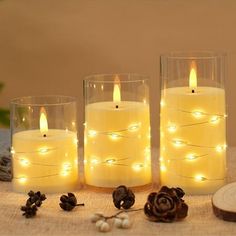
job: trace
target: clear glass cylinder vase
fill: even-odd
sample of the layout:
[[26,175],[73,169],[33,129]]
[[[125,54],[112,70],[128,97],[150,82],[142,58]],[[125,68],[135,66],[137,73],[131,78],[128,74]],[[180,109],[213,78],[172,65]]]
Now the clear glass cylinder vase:
[[27,97],[17,98],[11,101],[11,132],[13,171],[13,189],[18,192],[41,191],[45,193],[49,193],[71,191],[78,186],[78,148],[76,116],[76,103],[75,98],[63,96],[38,96],[34,97]]
[[209,194],[214,192],[225,183],[226,175],[226,117],[225,94],[224,84],[225,76],[225,54],[210,52],[192,52],[186,53],[180,52],[161,55],[161,94],[160,139],[160,167],[161,185],[178,186],[184,189],[188,194]]
[[149,94],[147,81],[149,79],[145,76],[133,74],[118,74],[114,75],[96,75],[87,77],[84,81],[85,103],[85,122],[84,145],[84,165],[85,183],[90,186],[104,188],[113,188],[121,185],[125,185],[129,187],[139,187],[147,185],[151,183],[151,165],[150,142]]

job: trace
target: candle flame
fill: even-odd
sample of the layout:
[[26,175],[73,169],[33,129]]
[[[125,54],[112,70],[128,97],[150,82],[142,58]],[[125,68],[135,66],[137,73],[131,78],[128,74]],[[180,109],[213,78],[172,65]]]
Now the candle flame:
[[121,100],[120,85],[120,81],[118,76],[116,76],[114,82],[113,97],[113,101],[116,102],[120,102]]
[[46,112],[45,108],[42,107],[40,110],[40,131],[44,136],[48,131],[48,125]]
[[194,90],[195,89],[197,88],[197,69],[195,61],[192,61],[191,66],[191,68],[189,78],[189,87]]

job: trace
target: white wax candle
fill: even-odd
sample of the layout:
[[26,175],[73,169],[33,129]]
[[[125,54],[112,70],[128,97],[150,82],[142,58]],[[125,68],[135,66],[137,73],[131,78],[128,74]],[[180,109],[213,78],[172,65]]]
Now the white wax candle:
[[189,87],[175,87],[162,90],[161,113],[161,153],[160,157],[161,173],[161,181],[162,185],[174,186],[178,186],[184,189],[187,193],[198,194],[207,194],[213,192],[225,183],[226,165],[226,150],[225,111],[225,92],[222,88],[208,87],[198,87],[193,94]]
[[13,134],[12,142],[13,150],[13,190],[20,192],[26,192],[30,190],[46,192],[46,193],[53,192],[64,192],[74,190],[78,184],[77,137],[76,133],[70,131],[55,129],[48,129],[46,137],[43,137],[42,130],[35,130],[23,131]]
[[[98,102],[87,105],[85,109],[86,115],[85,142],[85,180],[88,185],[100,187],[110,187],[112,188],[122,184],[131,187],[145,185],[151,183],[150,146],[149,108],[148,104],[139,102],[125,101],[119,101],[118,103],[114,102]],[[115,107],[117,103],[119,107]]]

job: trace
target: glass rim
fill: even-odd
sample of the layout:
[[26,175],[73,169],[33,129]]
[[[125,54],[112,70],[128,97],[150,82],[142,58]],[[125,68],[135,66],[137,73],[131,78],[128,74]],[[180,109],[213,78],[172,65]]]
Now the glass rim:
[[147,81],[149,80],[149,76],[145,74],[131,73],[113,73],[109,74],[109,73],[107,74],[94,74],[86,76],[85,77],[83,80],[84,82],[89,83],[91,82],[96,83],[114,83],[115,77],[116,76],[120,77],[119,78],[119,83],[130,83]]
[[[65,105],[73,103],[76,103],[76,98],[72,96],[60,95],[38,95],[34,96],[27,96],[17,97],[13,99],[10,101],[10,105],[27,106],[56,106]],[[48,99],[46,98],[51,99],[58,99],[58,98],[63,100],[64,99],[66,101],[56,101],[56,100],[53,102],[33,102],[33,99]],[[29,101],[32,100],[31,102]]]
[[198,50],[200,51],[195,50],[197,51],[173,51],[165,53],[163,53],[159,56],[162,58],[177,59],[213,59],[222,57],[226,57],[227,55],[227,53],[223,51],[209,51],[211,50],[202,51]]

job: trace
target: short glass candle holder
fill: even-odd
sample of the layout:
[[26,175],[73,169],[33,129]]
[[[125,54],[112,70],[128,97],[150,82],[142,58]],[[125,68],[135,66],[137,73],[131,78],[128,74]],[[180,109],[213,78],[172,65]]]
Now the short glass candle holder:
[[225,184],[226,176],[226,118],[225,95],[224,83],[225,77],[225,54],[210,52],[199,52],[183,53],[170,53],[161,56],[161,113],[160,136],[160,165],[161,185],[178,186],[184,189],[188,194],[208,194],[212,193]]
[[139,187],[151,184],[151,163],[150,140],[149,96],[149,91],[147,83],[148,77],[134,74],[119,74],[117,75],[96,75],[87,77],[84,81],[85,101],[85,123],[84,146],[84,165],[85,183],[90,186],[104,188],[113,188],[121,185],[125,185],[129,187]]
[[17,98],[11,101],[11,132],[13,171],[13,190],[17,192],[40,191],[47,193],[62,192],[71,191],[77,188],[78,184],[78,153],[77,149],[78,144],[76,122],[76,103],[75,98],[63,96],[37,96],[35,97],[27,97]]

